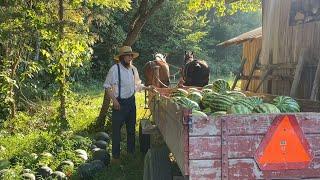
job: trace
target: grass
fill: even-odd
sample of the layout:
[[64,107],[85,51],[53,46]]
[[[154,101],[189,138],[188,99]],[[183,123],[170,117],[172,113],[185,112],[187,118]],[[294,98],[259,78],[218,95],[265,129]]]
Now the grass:
[[[99,83],[95,83],[89,87],[79,86],[74,89],[74,94],[68,98],[69,102],[67,113],[69,122],[72,128],[64,136],[58,135],[59,130],[57,114],[58,100],[40,102],[30,112],[19,112],[16,118],[6,121],[0,131],[0,159],[10,160],[11,164],[16,164],[9,169],[12,171],[5,179],[17,179],[23,168],[29,168],[35,171],[38,164],[43,162],[36,161],[32,166],[30,158],[27,154],[35,153],[39,155],[44,152],[49,152],[53,154],[55,158],[49,162],[45,162],[55,171],[60,162],[66,159],[73,159],[78,165],[83,162],[76,157],[73,149],[81,148],[89,152],[88,144],[92,143],[90,139],[95,133],[89,129],[90,125],[94,123],[99,113],[103,98],[104,93],[103,89]],[[142,179],[143,173],[143,155],[137,151],[133,158],[125,154],[126,142],[125,128],[123,128],[121,148],[121,164],[116,166],[111,166],[107,168],[102,172],[96,175],[94,179],[102,179],[123,180],[128,179],[133,180],[138,179]],[[138,125],[141,119],[149,116],[149,112],[144,109],[144,93],[137,93],[136,97],[137,107],[137,121],[136,134],[138,135]],[[77,134],[84,136],[87,141],[78,144],[71,138]],[[110,116],[107,116],[105,129],[110,129]],[[75,176],[71,179],[78,179],[74,171]],[[136,150],[138,151],[138,136],[137,139],[137,145]],[[107,148],[110,153],[111,144]]]

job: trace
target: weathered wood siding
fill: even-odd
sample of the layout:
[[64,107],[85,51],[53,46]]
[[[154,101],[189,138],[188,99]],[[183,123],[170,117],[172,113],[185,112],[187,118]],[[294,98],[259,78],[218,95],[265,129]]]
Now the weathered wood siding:
[[[313,81],[315,74],[316,67],[309,65],[316,65],[320,58],[320,22],[318,21],[293,26],[289,26],[289,21],[291,4],[294,0],[263,0],[263,31],[262,46],[261,63],[265,65],[272,64],[279,64],[283,63],[288,64],[297,63],[302,48],[306,48],[306,52],[307,56],[305,57],[309,66],[304,68],[298,91],[298,98],[304,98],[308,99],[310,96]],[[273,80],[268,86],[268,81],[265,81],[262,92],[268,92],[268,88],[270,89],[272,94],[287,95],[291,92],[290,91],[292,80],[285,79],[283,80]],[[276,70],[273,75],[293,76],[294,72],[293,68]],[[297,0],[298,2],[304,0]]]
[[[262,40],[261,38],[257,38],[257,39],[250,40],[243,43],[243,58],[246,58],[247,60],[244,66],[243,73],[243,75],[248,76],[249,76],[250,72],[250,71],[255,60],[255,58],[261,49],[262,45]],[[261,80],[256,80],[252,79],[250,83],[248,89],[248,91],[255,91],[260,81]],[[247,80],[242,80],[241,83],[241,89],[244,90],[247,82]],[[261,74],[261,72],[259,71],[255,71],[253,75],[254,76],[260,76]],[[258,92],[262,92],[260,88]]]

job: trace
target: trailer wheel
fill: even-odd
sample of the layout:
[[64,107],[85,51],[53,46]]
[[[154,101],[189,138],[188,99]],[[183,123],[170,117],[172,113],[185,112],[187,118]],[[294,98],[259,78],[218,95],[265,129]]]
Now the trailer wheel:
[[141,123],[142,119],[139,124],[139,137],[140,151],[141,153],[146,154],[148,150],[150,147],[150,135],[148,134],[143,134],[142,131],[142,127]]

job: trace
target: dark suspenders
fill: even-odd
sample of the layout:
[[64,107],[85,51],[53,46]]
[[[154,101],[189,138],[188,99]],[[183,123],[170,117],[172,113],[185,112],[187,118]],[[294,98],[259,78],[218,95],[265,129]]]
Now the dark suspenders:
[[[118,95],[119,93],[118,98],[121,99],[121,81],[120,70],[120,66],[118,62],[117,66],[118,70],[118,81],[119,79],[118,86]],[[132,69],[133,77],[136,78],[134,77],[135,75],[133,68]],[[135,92],[135,87],[134,88],[134,94]],[[133,80],[135,81],[135,79]],[[135,86],[135,82],[134,83]]]

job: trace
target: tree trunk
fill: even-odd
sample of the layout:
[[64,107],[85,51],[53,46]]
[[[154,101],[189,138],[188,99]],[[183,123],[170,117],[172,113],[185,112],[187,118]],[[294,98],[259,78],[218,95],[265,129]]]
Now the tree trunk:
[[[61,75],[59,82],[58,82],[60,87],[59,88],[60,104],[60,108],[59,112],[60,114],[61,124],[64,129],[68,129],[69,127],[69,125],[66,116],[66,82],[65,67],[64,63],[61,62],[61,59],[59,62],[59,68]],[[59,29],[59,39],[60,41],[63,39],[64,35],[64,26],[63,21],[64,13],[63,0],[59,0],[59,22],[60,20]]]
[[[15,94],[15,90],[13,82],[10,82],[9,85],[9,92],[10,104],[9,102],[10,110],[10,114],[11,118],[14,118],[16,115],[16,109]],[[16,75],[16,70],[18,66],[19,62],[19,61],[18,57],[15,61],[13,61],[10,70],[11,68],[10,72],[11,70],[10,77],[13,81],[14,80]]]
[[[150,17],[160,8],[164,1],[165,0],[157,0],[149,10],[147,10],[149,0],[142,0],[139,8],[130,24],[130,29],[127,35],[127,37],[123,44],[124,45],[132,46],[135,42],[137,38],[145,24],[149,17]],[[110,100],[108,96],[106,91],[105,91],[103,103],[100,112],[99,116],[97,119],[97,124],[104,124],[106,116],[110,102]]]
[[139,9],[136,14],[135,13],[134,19],[131,23],[129,33],[128,31],[127,37],[123,44],[124,45],[132,46],[135,42],[143,27],[149,18],[150,17],[160,8],[164,1],[165,0],[159,0],[154,3],[152,7],[148,10],[147,9],[149,0],[142,0]]
[[96,126],[96,128],[101,129],[103,129],[104,124],[105,126],[105,121],[108,110],[110,103],[110,99],[107,93],[107,90],[105,90],[105,92],[102,106],[100,111],[99,116],[97,119]]

